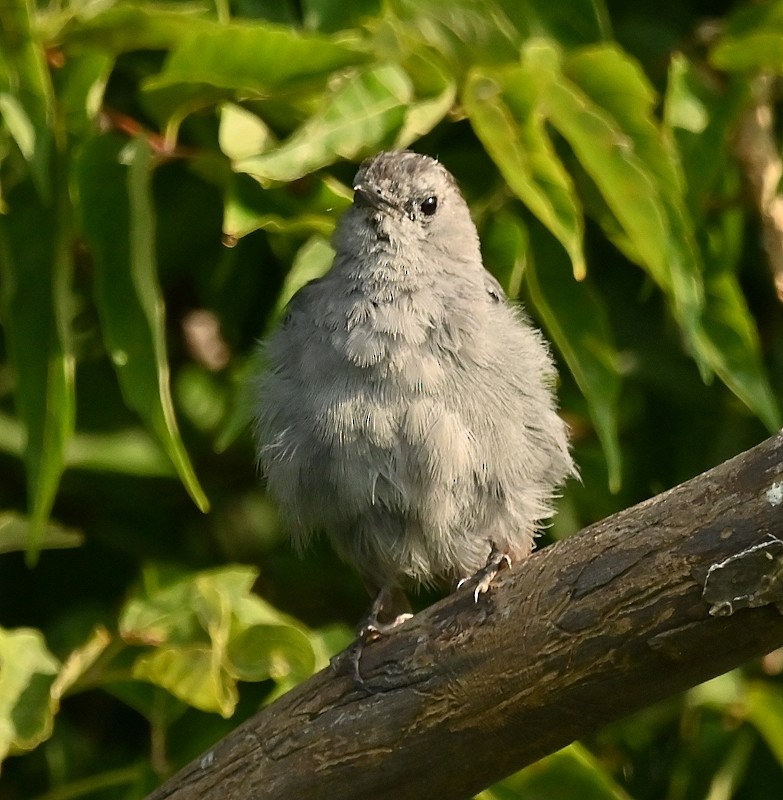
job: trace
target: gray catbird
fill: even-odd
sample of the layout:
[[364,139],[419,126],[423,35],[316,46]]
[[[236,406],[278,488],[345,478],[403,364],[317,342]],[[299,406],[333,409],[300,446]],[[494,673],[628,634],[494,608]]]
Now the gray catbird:
[[340,221],[334,237],[335,259],[329,273],[300,289],[291,302],[282,325],[266,344],[267,369],[258,386],[255,427],[260,465],[297,545],[303,546],[317,532],[325,532],[340,555],[357,569],[377,599],[360,633],[360,640],[372,638],[407,616],[389,617],[389,604],[398,602],[401,586],[470,579],[477,600],[502,565],[528,556],[539,524],[552,514],[552,499],[561,483],[576,472],[569,451],[567,427],[555,411],[555,371],[546,343],[483,266],[477,232],[453,176],[437,161],[414,152],[382,152],[362,163],[354,182],[354,203]]

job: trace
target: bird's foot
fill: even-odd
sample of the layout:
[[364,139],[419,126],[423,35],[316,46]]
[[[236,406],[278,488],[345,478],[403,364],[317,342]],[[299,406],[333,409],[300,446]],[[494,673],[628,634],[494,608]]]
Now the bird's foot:
[[357,633],[357,638],[348,650],[348,658],[354,683],[363,689],[368,690],[368,686],[361,673],[360,666],[361,659],[365,646],[390,632],[413,616],[411,613],[401,613],[394,620],[387,622],[381,622],[376,619],[371,621],[366,620]]
[[[332,668],[338,671],[347,660],[355,685],[367,691],[371,691],[361,673],[360,666],[361,658],[366,645],[388,634],[413,616],[411,613],[399,613],[393,619],[386,621],[381,621],[380,616],[384,609],[392,601],[399,598],[394,595],[395,589],[383,588],[378,594],[369,610],[359,625],[357,632],[357,637],[348,650],[332,659]],[[399,596],[404,597],[400,591]]]
[[464,578],[458,582],[457,587],[458,589],[465,585],[474,585],[473,590],[474,600],[477,604],[480,595],[487,592],[493,580],[502,569],[507,567],[510,568],[512,564],[511,557],[506,553],[498,549],[493,541],[490,554],[485,565],[471,576]]

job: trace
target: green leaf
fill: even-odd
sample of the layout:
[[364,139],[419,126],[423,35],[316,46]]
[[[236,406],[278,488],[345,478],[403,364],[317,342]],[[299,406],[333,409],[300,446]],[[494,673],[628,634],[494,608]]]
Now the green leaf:
[[31,750],[51,735],[57,704],[52,698],[50,690],[59,668],[59,661],[47,650],[42,634],[37,630],[28,628],[8,629],[0,628],[0,762],[10,753],[17,753]]
[[668,129],[676,134],[677,130],[686,131],[697,136],[703,133],[709,124],[711,115],[703,96],[705,92],[691,63],[683,54],[675,53],[670,63],[664,105],[664,122]]
[[579,798],[583,800],[630,800],[630,796],[614,781],[612,777],[596,758],[581,744],[575,743],[522,770],[477,796],[476,800],[527,800],[531,798]]
[[298,251],[287,275],[277,301],[275,313],[270,317],[270,325],[276,324],[277,320],[293,297],[299,290],[309,282],[323,276],[331,267],[335,253],[329,241],[317,235],[310,238]]
[[152,154],[146,142],[140,139],[124,144],[116,137],[104,136],[88,141],[79,156],[76,168],[83,218],[82,225],[96,261],[95,293],[105,340],[118,375],[125,402],[142,417],[161,443],[186,488],[199,508],[206,511],[209,505],[195,475],[180,437],[171,400],[162,303],[157,279],[154,234],[154,212],[151,195]]
[[720,37],[709,53],[711,64],[719,69],[731,72],[756,73],[764,71],[780,74],[783,70],[783,2],[776,1],[750,5],[740,5],[724,26]]
[[409,54],[402,64],[407,74],[412,79],[416,99],[409,104],[406,110],[404,122],[393,144],[394,149],[404,149],[432,130],[440,122],[453,107],[456,97],[456,82],[438,58],[426,51],[416,51]]
[[12,95],[6,92],[0,92],[0,116],[25,159],[29,161],[35,156],[36,131],[22,104]]
[[238,172],[246,172],[264,185],[274,181],[290,181],[329,164],[340,158],[351,160],[371,151],[392,144],[404,121],[407,108],[413,98],[413,90],[410,80],[401,68],[393,64],[382,64],[357,73],[347,79],[332,93],[325,97],[321,109],[306,121],[291,137],[278,147],[265,153],[235,162],[234,167]]
[[[26,432],[23,425],[15,418],[8,414],[0,413],[0,450],[7,453],[14,455],[20,458],[23,456],[26,442]],[[0,299],[2,295],[0,292]]]
[[30,182],[22,182],[9,196],[10,211],[0,221],[0,297],[9,346],[8,350],[16,378],[15,396],[17,412],[25,425],[27,436],[23,455],[26,469],[29,505],[32,523],[29,557],[34,558],[54,501],[65,460],[65,451],[74,427],[74,360],[71,351],[69,324],[71,313],[71,247],[70,212],[67,188],[63,185],[56,188],[53,203],[43,202]]
[[203,433],[210,434],[220,426],[226,415],[228,407],[226,388],[211,369],[201,364],[189,363],[181,367],[178,371],[174,385],[174,394],[183,415],[191,425]]
[[740,705],[744,703],[745,695],[745,679],[741,671],[734,670],[699,684],[688,691],[685,698],[689,707],[695,708],[705,707],[722,712],[732,705]]
[[747,719],[756,729],[762,737],[779,764],[783,766],[783,696],[778,686],[758,682],[749,683],[746,688],[745,701],[745,711]]
[[51,692],[54,699],[58,700],[67,694],[90,669],[110,644],[112,640],[112,636],[104,627],[99,625],[94,628],[89,638],[81,645],[70,652],[53,685]]
[[274,680],[278,686],[269,699],[277,696],[312,674],[319,663],[323,642],[294,619],[283,614],[259,597],[249,594],[234,605],[235,620],[227,652],[228,669],[240,680],[251,681]]
[[203,30],[208,30],[217,25],[216,21],[205,14],[201,7],[181,5],[176,10],[171,6],[165,10],[150,4],[123,2],[100,7],[72,5],[69,10],[71,15],[57,33],[58,41],[67,54],[83,54],[87,49],[96,50],[114,56],[127,52],[139,50],[169,50],[183,39]]
[[238,700],[238,694],[235,682],[223,668],[220,654],[208,645],[193,644],[175,647],[161,646],[151,653],[140,656],[134,664],[133,675],[137,680],[145,680],[167,690],[178,699],[202,711],[218,713],[225,718],[231,717]]
[[57,70],[55,87],[57,91],[58,111],[63,127],[70,135],[84,140],[93,134],[102,107],[105,90],[113,64],[112,60],[107,54],[90,52],[71,57]]
[[533,44],[528,47],[523,56],[525,62],[542,71],[551,70],[544,98],[544,112],[551,123],[568,142],[624,230],[638,257],[639,262],[669,298],[673,311],[691,344],[703,302],[700,258],[694,239],[692,222],[685,206],[682,184],[677,163],[652,115],[654,95],[642,73],[612,46],[597,47],[569,57],[560,67],[550,44]]
[[731,747],[711,781],[709,793],[705,796],[705,800],[730,800],[736,796],[747,775],[752,756],[756,746],[756,737],[748,730],[743,730],[734,736]]
[[[720,93],[704,83],[698,70],[681,57],[673,61],[670,71],[665,107],[665,119],[680,150],[690,189],[690,203],[701,238],[705,264],[705,304],[699,329],[695,333],[695,342],[704,360],[726,385],[774,432],[781,426],[780,408],[769,383],[762,357],[762,350],[756,323],[748,307],[739,282],[738,271],[743,252],[744,212],[733,202],[741,185],[736,162],[726,149],[725,143],[733,135],[739,115],[745,111],[749,90],[745,81],[734,81]],[[721,214],[709,213],[707,208],[723,205]]]
[[671,140],[676,143],[686,180],[690,208],[698,230],[711,222],[710,208],[720,199],[725,202],[725,207],[734,210],[734,200],[740,189],[741,179],[736,158],[725,143],[734,136],[739,117],[747,108],[752,96],[752,84],[742,78],[717,87],[705,78],[701,65],[693,64],[680,53],[671,58],[663,111],[665,128]]
[[[27,518],[14,512],[0,513],[0,554],[17,551],[28,551],[34,538],[33,533],[33,527]],[[47,523],[36,545],[38,550],[71,548],[81,546],[84,538],[81,532],[52,523]]]
[[203,602],[204,592],[218,591],[225,594],[230,605],[234,604],[249,591],[258,572],[250,568],[236,567],[213,570],[202,573],[169,575],[154,567],[148,567],[143,574],[144,585],[141,591],[127,602],[120,616],[119,627],[122,638],[132,644],[160,645],[164,643],[179,644],[208,641],[209,617],[199,618],[196,605]]
[[[176,474],[172,464],[155,440],[143,428],[119,430],[105,433],[74,433],[66,444],[65,462],[67,469],[78,469],[134,475],[171,477]],[[26,434],[24,426],[16,419],[0,412],[0,450],[22,458],[25,452]]]
[[513,212],[501,210],[488,216],[482,229],[480,238],[483,262],[501,284],[509,298],[516,299],[520,295],[523,277],[526,266],[529,242],[527,229]]
[[250,570],[243,570],[242,577],[248,579],[240,584],[241,588],[234,585],[232,573],[228,584],[225,580],[226,572],[199,574],[195,579],[190,604],[201,626],[208,634],[214,650],[219,653],[222,662],[231,632],[234,608],[245,593],[249,591],[256,573]]
[[292,234],[319,234],[323,236],[331,236],[338,214],[349,207],[352,201],[352,191],[328,175],[319,175],[297,183],[295,187],[288,185],[264,188],[246,174],[232,174],[225,199],[223,229],[227,241],[232,242],[256,230],[260,229],[275,233]]
[[213,86],[257,93],[261,96],[280,91],[286,91],[303,82],[322,81],[332,72],[370,59],[359,48],[330,37],[296,31],[288,27],[256,21],[252,23],[221,24],[217,22],[194,29],[176,43],[162,73],[154,82],[158,86],[169,84],[202,82]]
[[180,700],[203,710],[230,716],[238,699],[236,680],[273,680],[284,687],[311,674],[315,666],[315,651],[307,630],[250,592],[258,571],[245,567],[226,567],[190,575],[167,577],[154,567],[145,571],[143,592],[127,602],[120,619],[120,634],[128,644],[152,645],[154,650],[138,656],[133,667],[133,676],[164,688]]
[[315,667],[315,656],[312,643],[307,635],[297,627],[282,625],[251,625],[232,638],[228,647],[228,656],[233,672],[240,681],[262,681],[270,678],[278,682],[287,681],[299,682],[312,674]]
[[[399,65],[405,72],[413,84],[414,96],[406,111],[404,124],[393,145],[397,149],[406,147],[431,130],[453,107],[456,96],[456,76],[445,53],[428,40],[443,22],[448,27],[443,5],[437,10],[428,7],[427,3],[421,3],[412,8],[404,8],[401,3],[398,12],[404,16],[412,15],[412,19],[406,21],[396,14],[387,14],[382,22],[373,21],[368,23],[374,30],[372,49],[378,62],[388,61]],[[466,10],[457,7],[461,3],[451,3],[448,10],[459,20]],[[477,28],[473,27],[470,32],[479,35]],[[466,22],[465,27],[470,28],[471,24]]]
[[728,388],[758,416],[771,432],[779,430],[782,422],[780,408],[767,377],[761,354],[761,346],[755,322],[749,310],[737,276],[727,271],[717,272],[710,271],[706,277],[706,302],[701,327],[697,334],[697,344],[706,361]]
[[[44,46],[34,32],[35,4],[30,0],[7,0],[0,4],[0,48],[8,75],[5,82],[0,70],[0,91],[12,94],[16,102],[9,128],[16,138],[25,157],[30,162],[32,175],[38,189],[44,199],[49,199],[51,188],[50,178],[54,123],[54,96],[45,57]],[[29,128],[24,126],[23,119],[29,121]],[[3,118],[8,111],[4,109]]]
[[145,570],[143,593],[128,601],[120,616],[120,634],[127,643],[152,645],[155,649],[138,656],[133,665],[133,678],[147,681],[165,689],[182,701],[202,710],[230,716],[238,699],[235,681],[228,669],[226,650],[231,631],[234,607],[249,590],[257,573],[252,569],[239,567],[222,569],[170,578],[152,568]]
[[264,99],[296,91],[320,91],[332,72],[369,61],[368,55],[343,41],[316,34],[306,34],[289,28],[262,22],[221,24],[216,21],[211,24],[200,24],[177,40],[161,73],[147,80],[144,86],[145,101],[159,118],[166,119],[182,116],[192,110],[214,104],[222,100],[243,99]]
[[524,278],[534,304],[552,341],[563,355],[574,378],[587,401],[590,414],[606,458],[610,489],[615,492],[621,487],[622,464],[618,433],[618,406],[621,382],[618,366],[619,360],[602,298],[592,291],[588,283],[576,283],[571,275],[565,253],[543,229],[532,226],[530,232],[532,247]]
[[572,182],[556,153],[545,128],[545,120],[538,111],[542,101],[538,84],[523,67],[514,67],[496,75],[476,69],[468,75],[462,99],[463,104],[476,134],[495,163],[509,187],[531,211],[559,240],[571,258],[574,275],[581,280],[586,271],[583,249],[584,225],[581,208]]
[[523,33],[526,38],[544,33],[566,46],[584,45],[611,38],[611,27],[608,12],[602,0],[559,0],[559,2],[537,2],[537,0],[498,0],[498,4],[513,22],[518,30]]
[[276,144],[275,137],[266,123],[256,114],[234,103],[224,103],[220,108],[220,123],[218,137],[220,149],[229,159],[238,160],[264,152]]
[[121,429],[104,433],[77,433],[72,437],[66,450],[66,464],[69,469],[78,469],[129,475],[171,477],[177,475],[172,463],[155,439],[142,428]]
[[615,126],[632,139],[623,145],[631,149],[646,166],[661,186],[662,200],[680,202],[684,185],[677,158],[667,138],[663,134],[654,114],[658,101],[657,94],[638,63],[632,60],[630,56],[613,44],[581,48],[563,57],[562,68],[564,76],[584,93],[590,104],[612,116]]
[[356,0],[350,3],[346,3],[342,0],[303,0],[301,5],[304,25],[308,28],[329,32],[337,32],[352,27],[357,27],[363,18],[369,17],[377,14],[381,8],[382,0]]
[[435,54],[446,67],[448,73],[460,79],[469,66],[475,64],[498,64],[514,59],[521,39],[520,33],[493,0],[451,0],[448,4],[436,0],[391,0],[385,4],[384,13],[368,24],[374,34],[372,49],[379,57],[397,60],[407,58],[409,54],[425,51]]

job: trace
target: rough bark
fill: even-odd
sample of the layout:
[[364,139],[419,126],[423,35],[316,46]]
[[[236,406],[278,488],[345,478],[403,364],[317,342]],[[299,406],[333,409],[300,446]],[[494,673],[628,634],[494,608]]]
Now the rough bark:
[[783,600],[783,431],[753,449],[684,484],[589,527],[573,537],[546,548],[499,577],[489,593],[475,603],[470,591],[459,591],[421,613],[390,636],[368,646],[361,665],[374,694],[358,690],[347,676],[324,670],[253,717],[154,792],[149,800],[200,798],[204,800],[347,798],[469,798],[480,789],[603,725],[783,645],[783,616],[775,605]]

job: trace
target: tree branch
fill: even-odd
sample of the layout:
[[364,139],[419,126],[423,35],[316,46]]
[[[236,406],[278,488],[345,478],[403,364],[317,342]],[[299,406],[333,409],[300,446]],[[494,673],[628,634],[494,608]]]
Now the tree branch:
[[468,798],[483,787],[612,721],[783,645],[783,616],[774,604],[783,602],[783,431],[753,449],[680,486],[584,529],[581,533],[544,549],[499,578],[476,605],[470,591],[459,591],[421,613],[390,636],[366,648],[361,667],[375,694],[356,690],[350,678],[325,669],[253,717],[150,795],[150,800],[197,798],[204,800],[347,798]]

